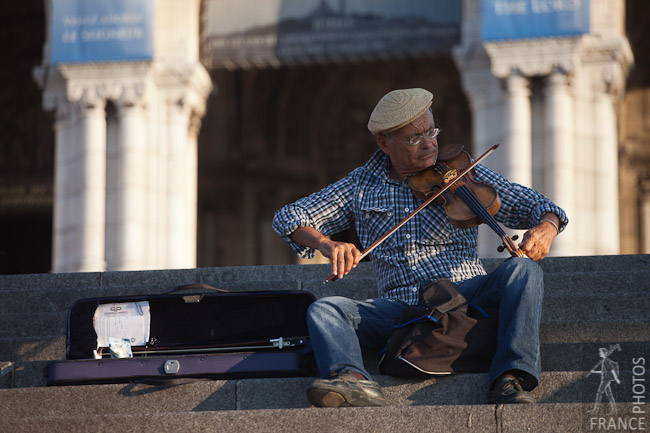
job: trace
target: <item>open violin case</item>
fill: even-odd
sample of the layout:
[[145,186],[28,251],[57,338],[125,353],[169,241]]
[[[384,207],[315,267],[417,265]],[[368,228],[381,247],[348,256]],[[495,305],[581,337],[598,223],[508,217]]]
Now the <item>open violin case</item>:
[[46,369],[48,385],[59,385],[138,382],[159,384],[174,383],[198,379],[226,379],[260,377],[306,376],[313,374],[306,366],[308,335],[306,323],[306,313],[309,306],[316,298],[308,291],[279,291],[229,292],[203,285],[179,286],[168,293],[155,295],[86,298],[78,300],[70,307],[68,315],[65,360],[49,362]]

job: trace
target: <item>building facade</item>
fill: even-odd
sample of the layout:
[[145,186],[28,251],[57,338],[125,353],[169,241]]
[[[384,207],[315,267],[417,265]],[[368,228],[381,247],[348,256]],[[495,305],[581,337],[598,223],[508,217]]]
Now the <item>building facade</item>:
[[[364,126],[375,102],[390,89],[421,86],[434,92],[433,115],[443,130],[440,140],[460,142],[475,156],[497,142],[502,146],[484,163],[513,181],[538,189],[568,211],[571,223],[554,244],[553,255],[588,255],[650,252],[650,83],[647,55],[642,48],[649,38],[650,8],[640,1],[579,0],[563,2],[521,0],[407,1],[398,9],[368,1],[268,1],[251,13],[249,1],[145,0],[141,20],[134,14],[94,14],[130,26],[114,34],[126,38],[143,33],[151,38],[137,57],[136,42],[117,59],[93,59],[100,47],[68,53],[56,43],[93,25],[91,14],[63,13],[46,0],[42,57],[33,71],[45,117],[53,126],[50,182],[52,219],[51,268],[31,270],[61,272],[294,263],[296,257],[271,229],[270,220],[280,206],[330,184],[367,160],[377,146]],[[480,228],[480,256],[495,257],[498,238],[486,229]],[[14,197],[20,174],[0,178]],[[0,200],[0,216],[22,212]],[[96,34],[107,39],[113,34],[100,27]],[[355,233],[342,233],[339,238],[356,241]],[[559,29],[554,25],[569,18],[573,21]]]

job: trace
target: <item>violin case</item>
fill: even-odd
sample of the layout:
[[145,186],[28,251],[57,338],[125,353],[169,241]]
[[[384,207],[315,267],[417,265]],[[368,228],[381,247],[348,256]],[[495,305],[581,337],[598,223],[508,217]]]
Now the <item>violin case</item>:
[[306,311],[315,298],[309,291],[270,291],[228,292],[201,284],[178,286],[165,294],[86,298],[74,302],[68,313],[65,360],[48,362],[46,373],[48,385],[69,385],[135,382],[157,384],[179,383],[199,379],[232,379],[258,377],[289,377],[313,375],[308,356],[308,332],[306,322]]

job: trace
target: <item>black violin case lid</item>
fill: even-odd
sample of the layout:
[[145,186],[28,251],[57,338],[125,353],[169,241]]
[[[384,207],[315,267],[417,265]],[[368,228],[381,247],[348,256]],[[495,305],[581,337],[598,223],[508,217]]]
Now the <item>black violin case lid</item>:
[[[65,360],[48,362],[46,370],[48,385],[60,385],[135,382],[161,384],[200,379],[234,379],[239,378],[308,376],[314,373],[307,367],[308,335],[306,323],[306,311],[315,298],[309,291],[277,291],[227,292],[204,285],[179,286],[166,294],[87,298],[76,301],[69,309],[68,317]],[[98,337],[94,324],[95,311],[101,304],[130,303],[148,301],[150,336],[146,344],[132,347],[132,358],[112,358],[108,347],[98,347]]]

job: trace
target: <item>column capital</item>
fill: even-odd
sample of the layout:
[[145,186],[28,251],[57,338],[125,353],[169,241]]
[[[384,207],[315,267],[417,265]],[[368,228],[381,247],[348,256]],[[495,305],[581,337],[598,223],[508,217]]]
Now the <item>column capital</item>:
[[576,54],[580,46],[581,38],[569,37],[565,38],[551,38],[544,40],[523,40],[488,42],[482,43],[491,60],[491,71],[496,77],[504,78],[510,75],[513,70],[517,70],[525,76],[548,75],[556,66],[566,71],[573,71],[576,66]]
[[66,84],[66,96],[69,101],[79,103],[80,107],[89,108],[97,106],[103,106],[105,102],[100,86],[95,82],[83,80],[84,81],[72,80],[68,80]]
[[604,36],[600,35],[585,38],[580,54],[580,59],[583,65],[590,73],[592,90],[597,93],[607,93],[613,96],[620,97],[624,92],[626,78],[629,70],[634,61],[629,41],[624,36]]
[[114,98],[112,98],[117,108],[118,112],[122,115],[127,111],[135,109],[143,110],[147,106],[145,93],[137,83],[133,83],[132,85],[128,84],[124,85],[119,89],[119,93],[113,93]]
[[160,63],[155,65],[154,71],[155,79],[158,89],[162,91],[169,106],[178,109],[201,116],[205,115],[206,101],[213,88],[212,82],[208,73],[201,64],[186,65],[185,68],[173,67],[165,63]]
[[509,75],[504,78],[505,87],[508,92],[513,93],[530,95],[530,83],[529,79],[525,76],[517,69],[513,69]]
[[546,77],[545,82],[546,86],[545,87],[546,91],[566,90],[570,87],[572,79],[570,75],[560,68],[557,67],[552,69]]
[[77,113],[77,107],[75,103],[69,101],[63,94],[51,92],[43,92],[43,108],[48,111],[54,110],[55,114],[55,118],[57,122],[72,120]]

